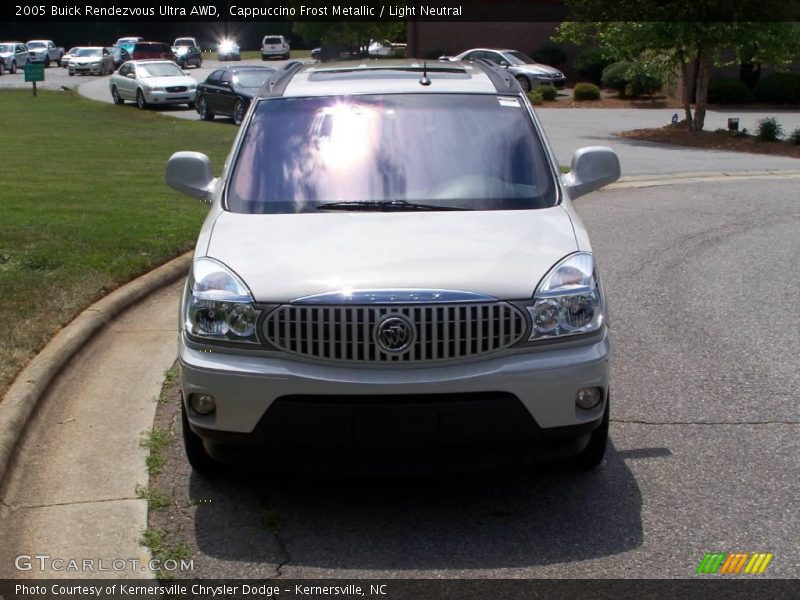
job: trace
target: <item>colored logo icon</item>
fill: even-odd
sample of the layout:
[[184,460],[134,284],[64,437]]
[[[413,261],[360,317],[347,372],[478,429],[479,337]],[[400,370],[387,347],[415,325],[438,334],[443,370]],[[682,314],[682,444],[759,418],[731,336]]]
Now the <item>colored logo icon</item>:
[[763,574],[774,556],[774,553],[735,553],[715,552],[706,554],[697,568],[696,573],[701,574]]

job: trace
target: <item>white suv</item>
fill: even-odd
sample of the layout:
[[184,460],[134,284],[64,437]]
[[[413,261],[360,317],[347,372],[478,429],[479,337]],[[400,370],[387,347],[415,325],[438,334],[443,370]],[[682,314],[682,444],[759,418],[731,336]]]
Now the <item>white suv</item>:
[[570,201],[619,178],[617,154],[605,147],[583,148],[574,155],[570,173],[562,176],[533,110],[513,76],[485,62],[423,64],[412,60],[294,66],[276,75],[253,101],[219,179],[214,177],[206,155],[178,151],[168,161],[165,180],[171,187],[212,204],[201,232],[181,304],[179,345],[185,446],[191,465],[201,472],[224,462],[246,462],[283,469],[350,470],[472,468],[567,457],[588,468],[602,461],[608,434],[610,344],[603,293],[589,238]]
[[290,59],[290,45],[287,39],[282,35],[267,35],[263,37],[261,51],[262,60],[266,60],[269,58],[276,58]]

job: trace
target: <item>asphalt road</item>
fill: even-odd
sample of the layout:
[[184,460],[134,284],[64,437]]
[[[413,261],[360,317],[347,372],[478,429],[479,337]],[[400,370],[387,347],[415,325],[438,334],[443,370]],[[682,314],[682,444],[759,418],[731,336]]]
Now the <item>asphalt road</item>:
[[[800,195],[795,181],[739,181],[597,192],[575,203],[591,234],[610,302],[614,344],[611,446],[606,462],[594,472],[576,473],[552,467],[434,478],[364,480],[230,475],[211,483],[191,474],[178,441],[171,445],[166,470],[157,484],[175,495],[173,506],[151,512],[151,523],[166,529],[169,543],[188,542],[195,556],[195,577],[471,577],[692,578],[706,551],[775,553],[766,577],[800,577],[800,443],[797,299],[800,288]],[[160,407],[156,425],[175,428],[173,405]]]

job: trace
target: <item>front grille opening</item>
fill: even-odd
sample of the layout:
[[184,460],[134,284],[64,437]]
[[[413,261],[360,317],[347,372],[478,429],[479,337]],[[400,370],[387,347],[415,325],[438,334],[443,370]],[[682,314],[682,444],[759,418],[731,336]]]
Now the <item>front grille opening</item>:
[[[498,351],[510,347],[521,339],[527,328],[526,318],[519,309],[508,303],[497,302],[493,303],[410,305],[361,305],[333,306],[283,305],[272,311],[264,320],[263,330],[266,341],[278,350],[325,361],[387,364],[459,360]],[[408,349],[401,353],[387,352],[376,341],[376,328],[382,320],[391,315],[402,317],[414,331],[414,339]]]

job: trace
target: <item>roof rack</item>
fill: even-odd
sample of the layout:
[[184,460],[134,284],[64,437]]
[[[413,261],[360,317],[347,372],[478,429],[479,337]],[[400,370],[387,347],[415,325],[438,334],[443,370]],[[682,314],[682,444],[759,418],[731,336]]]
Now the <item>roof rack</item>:
[[292,78],[305,64],[293,61],[292,63],[287,64],[285,68],[280,71],[263,86],[260,97],[270,97],[281,96],[284,92],[288,84]]
[[508,73],[507,69],[501,68],[491,61],[482,58],[478,58],[471,61],[475,65],[483,70],[493,83],[497,91],[503,93],[518,93],[522,90],[516,79]]

